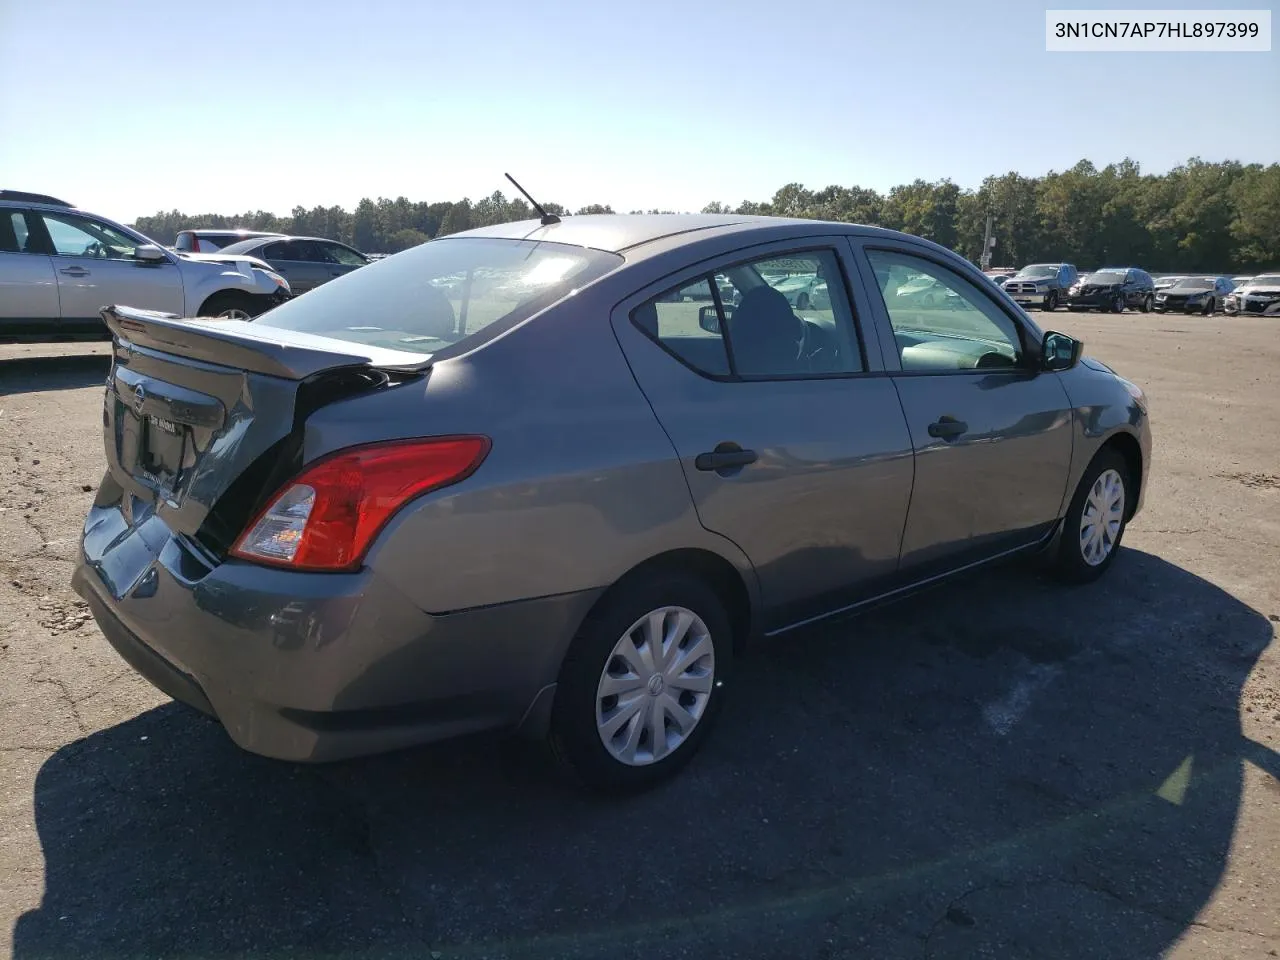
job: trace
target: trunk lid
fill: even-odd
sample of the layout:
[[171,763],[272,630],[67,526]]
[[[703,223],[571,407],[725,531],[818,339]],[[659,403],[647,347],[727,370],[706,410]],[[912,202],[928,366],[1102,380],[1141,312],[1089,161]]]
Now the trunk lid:
[[329,402],[383,387],[425,371],[430,357],[345,342],[242,321],[184,320],[164,314],[115,306],[102,311],[113,338],[113,360],[104,400],[104,439],[110,479],[121,488],[120,506],[131,526],[155,512],[172,531],[194,538],[218,556],[229,547],[261,500],[299,466],[302,424],[311,412]]

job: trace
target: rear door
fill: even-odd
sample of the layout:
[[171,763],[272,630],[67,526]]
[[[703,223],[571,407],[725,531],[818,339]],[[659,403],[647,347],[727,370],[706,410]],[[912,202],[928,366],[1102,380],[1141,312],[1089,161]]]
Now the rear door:
[[[926,248],[880,240],[854,243],[864,280],[874,292],[874,315],[905,413],[916,453],[914,487],[902,545],[903,576],[923,577],[1033,543],[1051,531],[1062,506],[1072,450],[1072,408],[1056,374],[1039,372],[1033,360],[1037,345],[1034,332],[975,279],[969,279]],[[904,278],[930,277],[950,294],[932,301],[898,294]]]
[[33,213],[8,207],[0,207],[0,334],[7,335],[56,329],[59,315],[58,287],[52,260],[47,251],[44,238]]
[[[895,572],[912,479],[912,451],[905,420],[891,380],[883,375],[878,343],[861,335],[854,317],[867,307],[858,290],[852,299],[840,238],[815,238],[810,244],[756,248],[670,277],[629,298],[613,312],[613,326],[638,382],[676,449],[703,526],[735,542],[749,557],[760,579],[767,630],[775,630],[852,603],[881,587]],[[806,273],[827,284],[822,302],[795,309],[784,292]]]
[[185,307],[181,274],[176,264],[167,259],[159,261],[141,261],[134,256],[140,242],[109,224],[74,212],[41,211],[38,216],[51,244],[59,294],[61,317],[60,328],[67,332],[94,332],[104,330],[100,312],[104,306],[121,305],[182,315]]
[[269,262],[274,269],[288,280],[294,295],[313,289],[331,278],[326,257],[310,240],[284,240],[268,244],[262,250],[260,256]]

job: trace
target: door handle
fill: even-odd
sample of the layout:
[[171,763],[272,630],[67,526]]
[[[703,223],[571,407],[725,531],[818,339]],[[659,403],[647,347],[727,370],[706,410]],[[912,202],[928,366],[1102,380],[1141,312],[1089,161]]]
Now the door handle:
[[968,431],[968,424],[950,416],[944,415],[937,421],[928,425],[928,433],[932,437],[948,440],[953,439]]
[[82,267],[76,266],[74,267],[61,268],[59,272],[65,275],[76,277],[82,277],[90,275],[90,271]]
[[715,451],[700,453],[695,459],[695,468],[701,471],[714,471],[725,476],[728,472],[738,470],[756,461],[759,457],[755,451],[741,448],[738,444],[731,442],[722,442],[716,446]]

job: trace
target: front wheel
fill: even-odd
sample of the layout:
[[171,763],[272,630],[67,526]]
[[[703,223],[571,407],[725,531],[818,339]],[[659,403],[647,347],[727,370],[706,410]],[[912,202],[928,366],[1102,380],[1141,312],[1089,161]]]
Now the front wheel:
[[1202,311],[1202,315],[1207,316],[1211,316],[1215,313],[1216,307],[1216,302],[1214,298],[1209,298],[1206,303]]
[[809,310],[811,306],[811,300],[809,295],[802,291],[797,298],[796,303],[796,309],[801,310]]
[[654,785],[676,773],[692,758],[710,731],[719,712],[733,647],[731,621],[720,598],[702,581],[686,574],[656,574],[621,585],[586,620],[573,642],[560,672],[552,714],[550,737],[553,752],[585,785],[607,792],[635,792]]
[[249,320],[261,312],[258,302],[249,295],[236,291],[222,291],[209,297],[202,306],[198,315],[202,317],[213,317],[234,320]]
[[1044,304],[1042,309],[1048,312],[1052,312],[1055,311],[1058,305],[1058,295],[1056,291],[1051,291],[1045,299]]
[[1131,485],[1127,465],[1119,452],[1106,448],[1096,456],[1085,472],[1065,516],[1056,561],[1056,571],[1061,578],[1070,582],[1085,583],[1099,578],[1114,561],[1126,527]]
[[1154,307],[1154,299],[1151,295],[1147,295],[1143,300],[1141,307],[1141,311],[1144,313],[1151,313]]
[[1111,311],[1118,314],[1124,312],[1125,306],[1123,295],[1117,294],[1111,304]]

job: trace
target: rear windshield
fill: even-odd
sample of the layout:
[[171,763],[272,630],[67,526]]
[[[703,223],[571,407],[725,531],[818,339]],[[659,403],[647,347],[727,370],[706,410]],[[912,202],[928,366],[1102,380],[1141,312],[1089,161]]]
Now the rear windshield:
[[1202,290],[1214,289],[1215,281],[1211,278],[1184,278],[1174,286],[1179,289]]
[[398,350],[434,353],[483,331],[493,334],[535,313],[620,265],[624,260],[616,254],[561,244],[525,240],[457,237],[428,242],[340,277],[264,313],[256,322],[270,326]]

